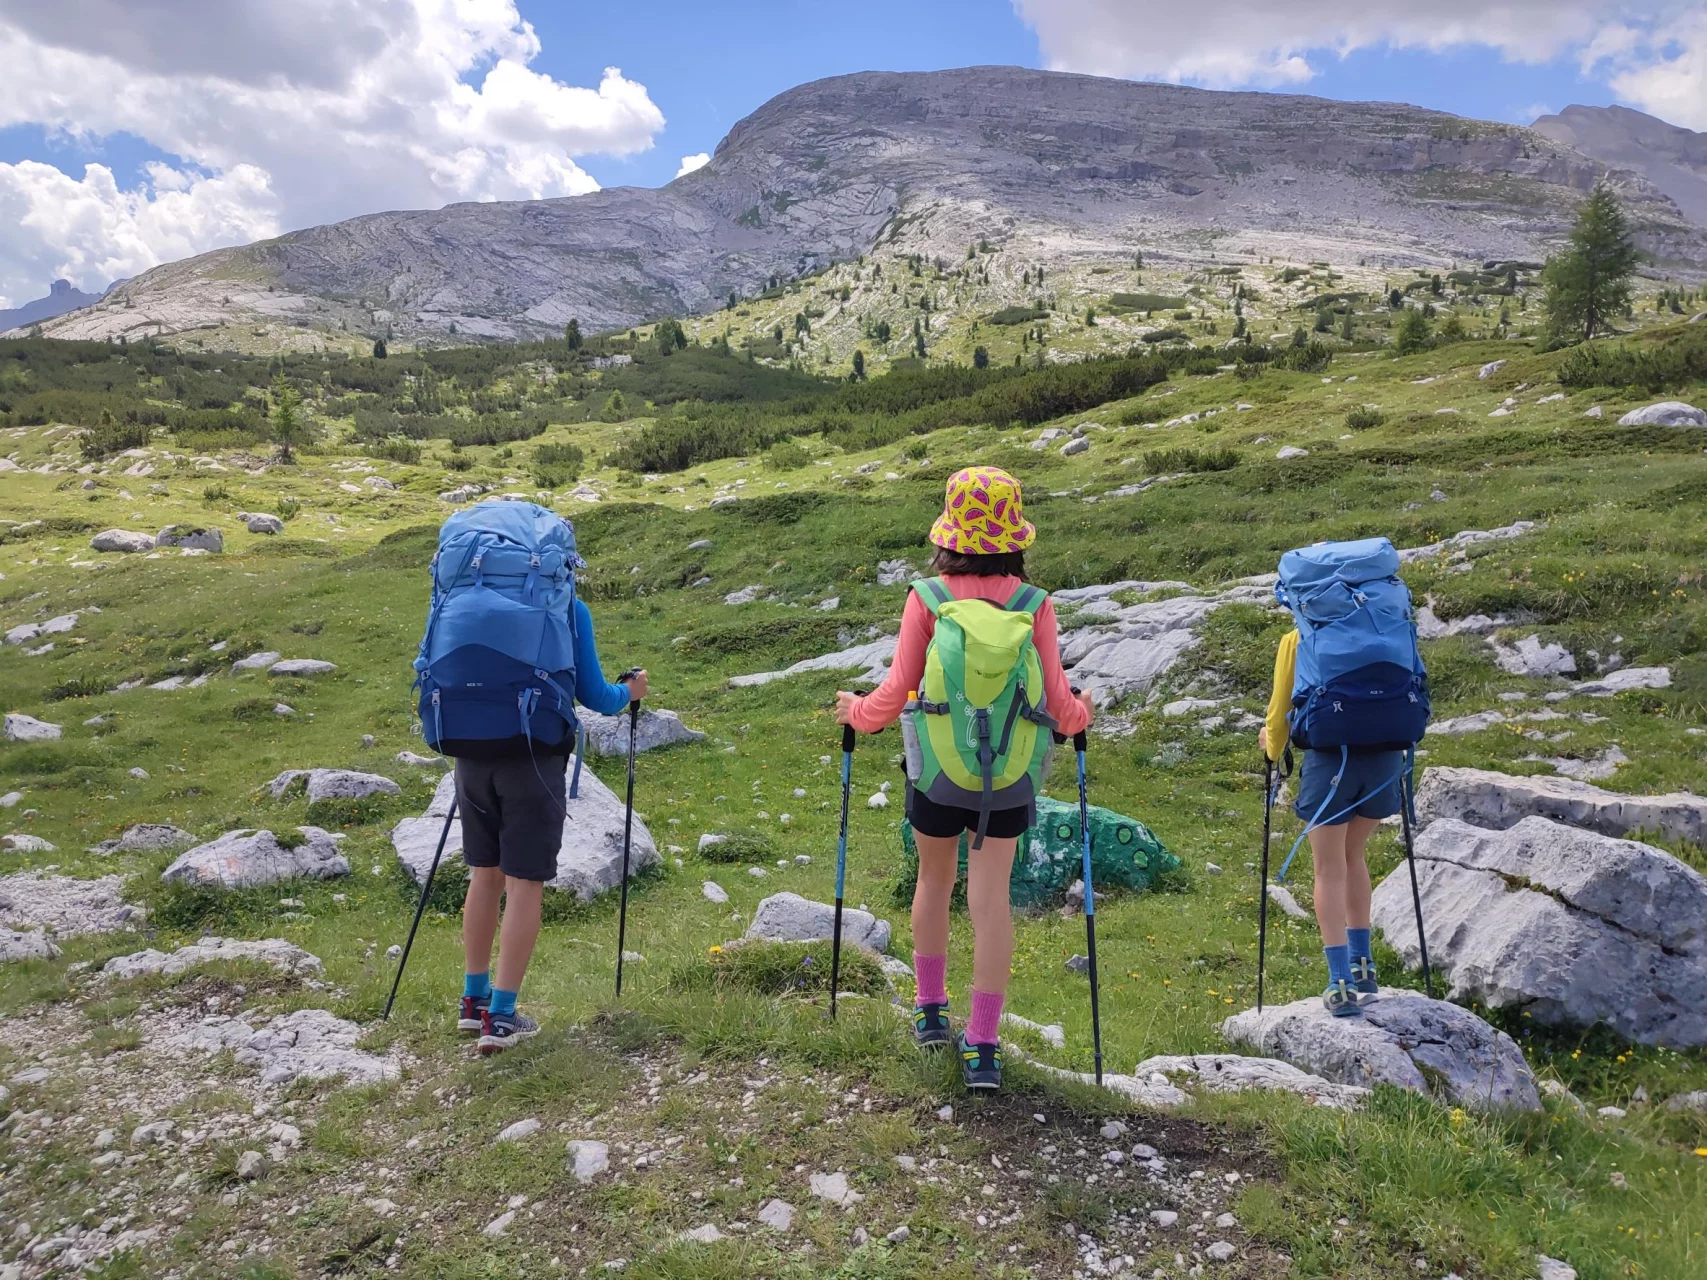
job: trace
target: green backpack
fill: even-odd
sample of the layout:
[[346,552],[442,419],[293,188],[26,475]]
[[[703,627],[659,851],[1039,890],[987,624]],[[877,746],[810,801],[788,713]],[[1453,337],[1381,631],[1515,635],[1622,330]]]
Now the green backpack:
[[981,847],[991,811],[1032,805],[1040,789],[1057,721],[1047,713],[1040,657],[1033,641],[1034,617],[1048,597],[1040,588],[1023,584],[1003,606],[980,599],[956,600],[940,578],[916,580],[911,586],[936,620],[933,638],[927,650],[923,681],[903,720],[909,779],[920,792],[937,804],[977,810],[980,817],[971,847]]

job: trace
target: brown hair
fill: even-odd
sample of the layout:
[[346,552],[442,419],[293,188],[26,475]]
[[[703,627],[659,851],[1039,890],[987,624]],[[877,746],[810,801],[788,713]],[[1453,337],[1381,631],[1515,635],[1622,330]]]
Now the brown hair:
[[937,546],[933,552],[930,566],[933,573],[939,575],[962,574],[976,576],[1013,576],[1027,582],[1023,551],[994,554],[969,555],[956,552]]

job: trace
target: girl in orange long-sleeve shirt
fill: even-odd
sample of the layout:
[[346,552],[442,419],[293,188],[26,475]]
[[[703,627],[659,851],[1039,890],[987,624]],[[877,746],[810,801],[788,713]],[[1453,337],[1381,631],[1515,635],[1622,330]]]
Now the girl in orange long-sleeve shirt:
[[[956,600],[983,599],[1002,606],[1025,584],[1024,550],[1035,541],[1036,528],[1024,519],[1019,483],[1002,470],[977,467],[950,478],[944,513],[931,530],[932,569]],[[968,855],[968,904],[975,936],[971,1012],[962,1039],[963,1069],[969,1088],[999,1088],[1000,1062],[997,1031],[1014,949],[1008,884],[1019,837],[1034,821],[1033,805],[1027,804],[991,812],[982,846]],[[945,979],[951,896],[956,879],[960,837],[978,828],[978,811],[935,803],[915,788],[908,807],[920,864],[912,912],[917,1001],[915,1012],[916,1037],[921,1046],[950,1043]],[[866,698],[839,692],[837,721],[869,734],[896,722],[912,692],[921,688],[936,618],[916,593],[911,593],[904,608],[895,656],[885,681]],[[1044,707],[1068,737],[1087,728],[1094,716],[1090,696],[1072,693],[1061,663],[1056,615],[1047,599],[1036,611],[1032,636],[1044,677]]]

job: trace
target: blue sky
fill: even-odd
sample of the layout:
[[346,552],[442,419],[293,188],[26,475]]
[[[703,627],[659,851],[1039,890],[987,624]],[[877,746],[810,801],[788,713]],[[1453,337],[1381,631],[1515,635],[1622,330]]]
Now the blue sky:
[[647,0],[639,5],[548,0],[178,0],[130,6],[99,0],[0,3],[0,308],[40,295],[55,276],[91,290],[164,261],[382,209],[438,207],[453,201],[571,196],[613,184],[664,185],[686,158],[711,151],[736,121],[778,93],[815,78],[870,69],[925,70],[980,64],[1012,64],[1238,89],[1268,89],[1346,99],[1400,100],[1453,113],[1520,123],[1572,103],[1622,103],[1707,131],[1707,4],[1686,0],[1272,0],[824,0]]

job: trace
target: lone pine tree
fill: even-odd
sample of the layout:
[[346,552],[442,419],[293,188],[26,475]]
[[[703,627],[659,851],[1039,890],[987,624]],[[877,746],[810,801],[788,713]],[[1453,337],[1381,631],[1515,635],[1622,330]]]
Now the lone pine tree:
[[1598,333],[1610,330],[1612,318],[1624,313],[1631,304],[1631,280],[1639,259],[1625,214],[1610,188],[1599,184],[1583,204],[1571,234],[1568,249],[1548,260],[1542,274],[1549,332],[1556,341],[1590,340]]

